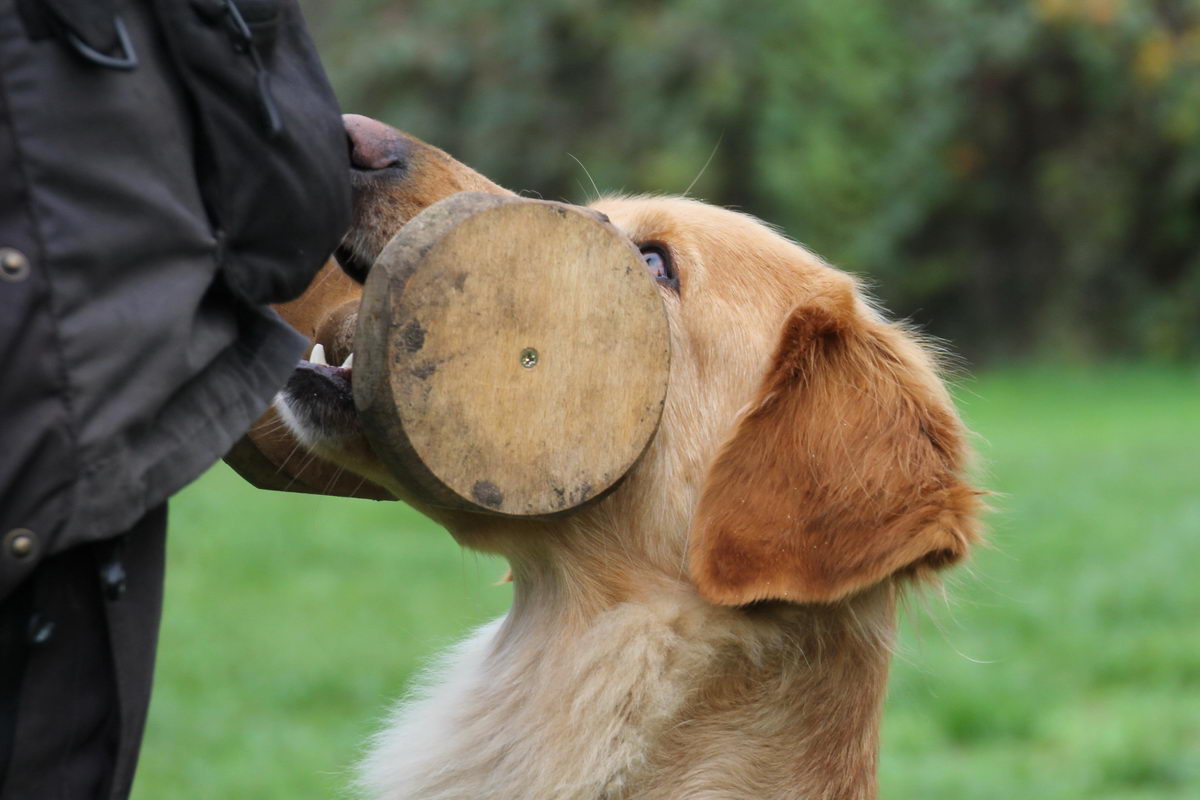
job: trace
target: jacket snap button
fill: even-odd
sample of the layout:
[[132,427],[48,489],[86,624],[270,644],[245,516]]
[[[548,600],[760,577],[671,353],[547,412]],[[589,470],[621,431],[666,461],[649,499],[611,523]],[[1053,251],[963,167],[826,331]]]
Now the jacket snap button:
[[13,529],[4,537],[9,553],[19,559],[27,558],[33,553],[37,546],[36,534],[27,529]]
[[0,278],[14,282],[24,280],[30,272],[30,265],[25,255],[19,251],[11,248],[0,248]]
[[29,618],[27,633],[27,639],[30,644],[36,646],[45,644],[50,641],[53,636],[55,628],[55,623],[40,613],[36,612]]
[[105,595],[109,601],[117,601],[125,594],[127,586],[127,577],[123,563],[117,558],[105,564],[101,569],[101,580]]

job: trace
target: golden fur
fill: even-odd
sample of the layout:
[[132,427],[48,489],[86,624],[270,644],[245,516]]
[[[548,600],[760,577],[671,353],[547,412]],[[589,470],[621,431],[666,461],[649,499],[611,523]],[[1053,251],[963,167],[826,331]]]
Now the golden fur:
[[[977,536],[978,493],[965,483],[966,435],[928,351],[905,327],[886,321],[866,300],[854,280],[749,216],[680,198],[623,197],[593,203],[635,244],[656,243],[671,252],[681,291],[662,290],[672,335],[673,365],[662,425],[644,457],[615,492],[571,517],[536,523],[423,508],[466,547],[502,554],[511,565],[515,599],[509,615],[476,631],[428,671],[420,690],[400,704],[363,763],[360,785],[373,798],[683,799],[874,798],[878,729],[900,584],[905,579],[961,560]],[[453,175],[446,187],[505,191],[449,160],[429,158],[443,174],[435,179],[411,168],[406,179],[360,197],[353,241],[361,257],[372,258],[403,221],[446,192],[428,186]],[[390,479],[367,455],[325,447],[323,453],[387,486]]]

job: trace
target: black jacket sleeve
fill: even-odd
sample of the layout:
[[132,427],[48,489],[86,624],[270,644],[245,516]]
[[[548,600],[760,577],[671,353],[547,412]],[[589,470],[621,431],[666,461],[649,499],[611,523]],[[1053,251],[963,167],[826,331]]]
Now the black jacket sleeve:
[[130,0],[116,4],[86,0],[91,9],[76,21],[71,10],[83,0],[0,0],[0,261],[0,574],[0,600],[48,554],[123,531],[218,459],[262,410],[289,373],[306,343],[262,304],[298,295],[333,248],[349,221],[348,163],[339,112],[293,0]]

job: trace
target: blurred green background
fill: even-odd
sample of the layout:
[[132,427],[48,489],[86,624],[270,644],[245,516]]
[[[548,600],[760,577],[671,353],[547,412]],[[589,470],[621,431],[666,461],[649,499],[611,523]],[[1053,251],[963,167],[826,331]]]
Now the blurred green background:
[[977,361],[1005,357],[1200,356],[1200,0],[744,0],[455,0],[451,2],[308,0],[309,15],[344,109],[386,120],[436,144],[510,188],[578,202],[598,190],[692,194],[759,215],[839,265],[871,277],[889,309],[913,318]]
[[[994,491],[990,541],[939,595],[913,600],[893,671],[882,742],[882,798],[1109,798],[1200,798],[1200,0],[857,0],[848,3],[583,0],[416,2],[306,0],[304,6],[345,110],[373,115],[427,139],[511,188],[579,202],[599,191],[683,193],[755,213],[871,283],[890,310],[947,339],[969,367],[955,391],[982,454],[978,481]],[[493,585],[504,564],[462,551],[442,532],[401,505],[259,492],[220,465],[173,502],[167,603],[156,692],[135,799],[340,797],[359,748],[423,663],[474,625],[504,612],[511,589]]]

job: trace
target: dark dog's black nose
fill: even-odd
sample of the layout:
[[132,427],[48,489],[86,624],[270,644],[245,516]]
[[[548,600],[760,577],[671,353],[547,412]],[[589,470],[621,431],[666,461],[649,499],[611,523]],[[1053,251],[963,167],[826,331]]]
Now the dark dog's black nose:
[[361,115],[347,114],[342,116],[346,132],[352,167],[359,170],[370,171],[389,169],[404,169],[407,165],[410,148],[408,140],[396,130],[379,121]]

